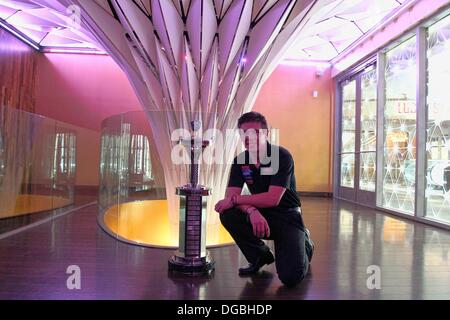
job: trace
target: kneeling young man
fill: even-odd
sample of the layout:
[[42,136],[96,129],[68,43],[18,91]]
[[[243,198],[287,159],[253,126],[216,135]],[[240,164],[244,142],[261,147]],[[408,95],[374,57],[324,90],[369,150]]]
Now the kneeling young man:
[[[234,159],[225,198],[217,203],[215,207],[216,211],[220,213],[221,222],[233,238],[248,261],[250,265],[239,269],[239,275],[248,275],[257,273],[262,266],[270,264],[275,261],[278,275],[281,281],[288,286],[295,286],[304,278],[308,271],[314,245],[309,238],[309,231],[305,228],[301,213],[301,203],[296,191],[296,185],[294,173],[294,162],[292,156],[285,148],[268,143],[267,122],[264,116],[255,112],[250,112],[241,116],[238,122],[239,129],[244,133],[243,138],[246,151]],[[274,240],[276,259],[270,250],[261,239],[267,239]],[[245,182],[252,195],[240,195]]]

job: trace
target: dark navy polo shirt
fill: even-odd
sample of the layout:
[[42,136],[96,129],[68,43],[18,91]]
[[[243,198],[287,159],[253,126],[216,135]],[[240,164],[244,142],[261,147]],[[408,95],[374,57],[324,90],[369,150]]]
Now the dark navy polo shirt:
[[[296,190],[296,182],[294,172],[294,161],[289,151],[283,147],[270,144],[267,145],[267,157],[264,158],[259,168],[256,167],[255,164],[250,164],[248,151],[243,152],[234,159],[231,169],[228,187],[235,187],[242,188],[245,182],[251,194],[266,193],[271,185],[284,187],[286,190],[281,199],[277,209],[287,209],[300,207],[301,203]],[[278,153],[278,171],[275,167],[271,168],[271,164],[274,159],[270,160],[273,153],[276,157]],[[274,153],[271,148],[274,148]]]

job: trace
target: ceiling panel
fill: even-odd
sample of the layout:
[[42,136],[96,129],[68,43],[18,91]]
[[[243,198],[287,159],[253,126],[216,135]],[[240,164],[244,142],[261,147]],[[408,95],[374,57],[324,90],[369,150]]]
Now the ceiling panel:
[[[360,0],[337,0],[333,1],[316,2],[318,6],[322,6],[309,21],[300,33],[285,57],[289,59],[296,59],[331,60],[357,40],[410,0],[378,0],[374,1]],[[46,1],[39,0],[0,0],[0,21],[15,28],[37,44],[45,48],[73,48],[103,51],[90,34],[81,34],[80,30],[74,30],[68,17],[50,8],[45,6]],[[234,8],[240,15],[243,8],[243,4],[251,1],[235,0],[214,0],[210,10],[214,10],[217,20],[222,19],[225,13]],[[244,11],[249,11],[249,19],[254,19],[273,6],[277,1],[254,0],[252,6],[248,6]],[[137,2],[146,14],[151,14],[151,5],[157,3],[164,4],[166,0],[160,1],[138,0]],[[184,11],[191,9],[192,1],[181,1],[173,1],[181,12],[181,4]],[[95,0],[98,5],[112,14],[112,12],[107,0]],[[208,51],[210,47],[201,48],[197,45],[194,49],[194,60],[198,61],[198,48]],[[165,47],[174,41],[162,38]],[[179,57],[178,50],[169,58],[174,59]],[[205,41],[210,45],[213,38],[209,36]],[[236,35],[229,34],[227,39],[235,39]],[[232,33],[240,33],[237,25],[235,29]],[[232,47],[231,43],[226,43],[226,47]],[[235,47],[230,56],[234,56]],[[207,61],[202,61],[203,66]],[[166,24],[171,25],[167,20]]]
[[302,30],[289,51],[288,51],[285,58],[289,60],[306,59],[319,60],[331,60],[376,26],[381,23],[389,16],[410,0],[378,0],[374,1],[362,0],[337,0],[319,9]]
[[76,48],[78,53],[84,50],[87,52],[103,52],[102,48],[96,43],[93,37],[75,26],[70,18],[71,12],[69,9],[65,15],[50,8],[40,4],[36,1],[28,0],[16,1],[18,0],[0,0],[0,22],[43,49],[53,49],[68,50]]

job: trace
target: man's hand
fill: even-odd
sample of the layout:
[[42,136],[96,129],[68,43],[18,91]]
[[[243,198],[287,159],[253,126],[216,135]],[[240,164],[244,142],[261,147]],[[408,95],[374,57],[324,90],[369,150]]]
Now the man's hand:
[[215,206],[215,210],[220,213],[224,212],[224,211],[229,209],[233,207],[234,207],[231,196],[224,199],[219,201]]
[[253,209],[248,213],[251,224],[253,228],[253,232],[256,237],[260,238],[269,237],[270,235],[270,229],[268,224],[266,220],[257,209]]

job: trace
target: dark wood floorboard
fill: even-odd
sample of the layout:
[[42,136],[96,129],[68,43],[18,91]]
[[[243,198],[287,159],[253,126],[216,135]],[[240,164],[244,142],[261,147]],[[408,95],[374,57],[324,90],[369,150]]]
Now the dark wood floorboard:
[[[211,249],[211,254],[216,261],[216,270],[210,278],[171,277],[167,272],[167,261],[172,254],[172,250],[143,248],[122,243],[109,236],[98,227],[96,220],[98,209],[96,205],[90,206],[0,241],[0,299],[7,299],[450,299],[450,261],[449,257],[450,235],[447,231],[387,215],[378,211],[332,199],[303,197],[304,218],[316,243],[316,249],[310,273],[300,285],[293,289],[285,288],[278,279],[274,265],[268,266],[258,275],[250,278],[240,278],[236,269],[245,262],[237,247],[233,246]],[[78,265],[81,269],[81,290],[68,290],[66,286],[66,268],[70,265]],[[381,290],[368,290],[366,283],[368,277],[367,268],[370,264],[381,267]]]

